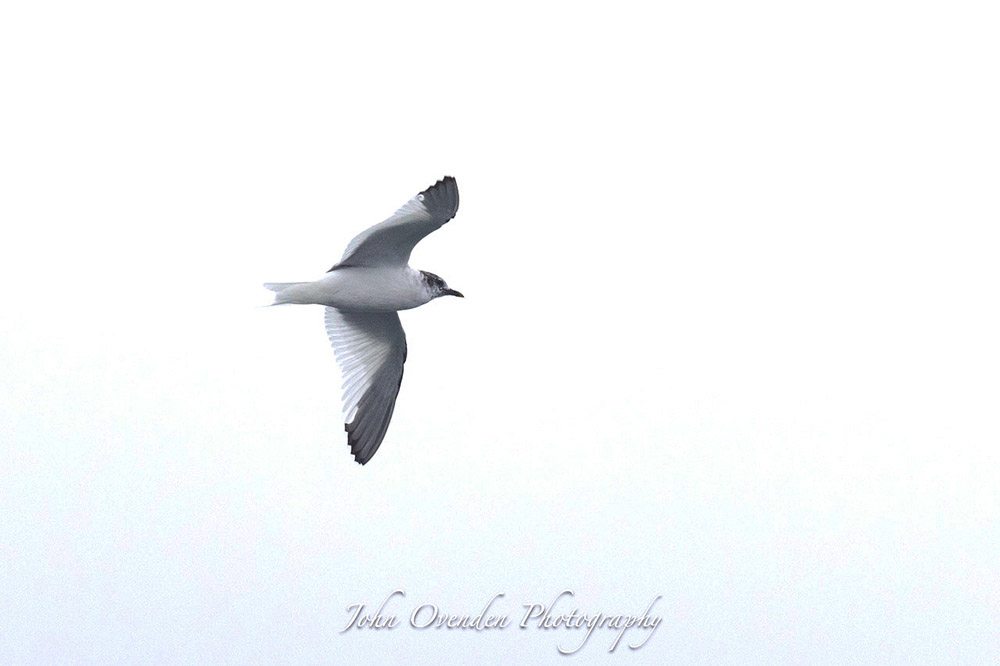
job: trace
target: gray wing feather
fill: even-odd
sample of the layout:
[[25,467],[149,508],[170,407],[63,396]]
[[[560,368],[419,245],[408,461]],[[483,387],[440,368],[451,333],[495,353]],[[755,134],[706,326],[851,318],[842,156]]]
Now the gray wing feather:
[[459,204],[457,182],[453,177],[447,176],[411,199],[386,220],[364,231],[351,241],[339,263],[329,270],[351,266],[406,266],[414,246],[426,236],[442,226],[456,215]]
[[386,434],[401,383],[407,350],[405,336],[397,312],[345,312],[332,307],[325,307],[325,322],[327,333],[343,375],[345,426],[351,451],[359,465],[367,463],[378,449]]

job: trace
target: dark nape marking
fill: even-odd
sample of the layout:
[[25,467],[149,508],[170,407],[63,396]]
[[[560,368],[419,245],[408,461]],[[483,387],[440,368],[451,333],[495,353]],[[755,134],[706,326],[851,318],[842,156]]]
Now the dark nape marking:
[[422,270],[420,271],[424,283],[433,291],[437,291],[446,288],[444,280],[435,274]]

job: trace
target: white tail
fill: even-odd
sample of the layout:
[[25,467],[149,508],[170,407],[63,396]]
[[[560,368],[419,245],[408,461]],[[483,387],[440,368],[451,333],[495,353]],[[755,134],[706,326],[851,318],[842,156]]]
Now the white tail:
[[277,305],[292,302],[290,295],[283,294],[284,291],[289,288],[304,283],[300,282],[294,282],[292,283],[265,283],[263,286],[267,289],[275,292],[275,301],[270,305]]

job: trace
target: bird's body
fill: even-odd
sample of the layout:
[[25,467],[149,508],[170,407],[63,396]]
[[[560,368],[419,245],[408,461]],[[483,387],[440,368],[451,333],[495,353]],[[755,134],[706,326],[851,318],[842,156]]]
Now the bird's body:
[[291,283],[283,286],[276,296],[275,304],[317,304],[352,311],[391,312],[415,308],[432,300],[435,296],[427,286],[422,273],[407,266],[401,267],[378,268],[358,266],[354,267],[343,267],[332,270],[319,279],[311,282]]
[[401,382],[407,351],[405,336],[397,312],[417,307],[443,295],[463,296],[434,274],[409,268],[409,256],[416,243],[454,217],[458,207],[458,189],[454,178],[446,177],[409,201],[390,218],[356,236],[348,246],[341,260],[321,278],[312,282],[270,283],[264,285],[276,293],[274,304],[316,304],[324,306],[326,329],[344,377],[344,412],[349,444],[357,462],[364,465],[378,449],[387,431]]

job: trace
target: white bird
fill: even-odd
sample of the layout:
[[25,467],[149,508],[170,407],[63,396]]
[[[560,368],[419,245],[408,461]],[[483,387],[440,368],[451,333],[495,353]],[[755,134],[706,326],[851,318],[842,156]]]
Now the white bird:
[[343,404],[348,442],[356,461],[363,465],[371,459],[385,437],[400,387],[407,350],[405,335],[397,311],[414,308],[445,295],[464,297],[435,274],[412,269],[408,264],[411,252],[418,242],[454,217],[460,203],[455,178],[448,176],[412,198],[389,218],[359,234],[350,242],[341,259],[318,281],[292,283],[265,283],[265,287],[277,293],[273,304],[319,304],[325,306],[326,329],[344,378]]

